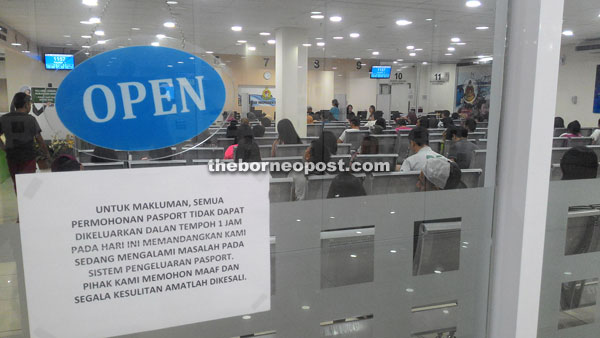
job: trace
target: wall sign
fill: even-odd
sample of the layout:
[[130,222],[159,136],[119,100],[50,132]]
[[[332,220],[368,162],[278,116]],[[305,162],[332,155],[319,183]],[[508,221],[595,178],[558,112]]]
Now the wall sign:
[[431,74],[430,82],[434,83],[447,82],[449,81],[450,76],[449,72],[442,72],[444,73],[439,72],[435,72]]
[[404,78],[404,74],[401,72],[395,72],[390,78],[390,83],[406,83],[406,81]]
[[56,94],[58,89],[56,88],[33,87],[31,89],[31,94],[33,103],[55,103]]
[[129,150],[148,150],[162,148],[180,143],[199,134],[209,127],[220,115],[226,98],[225,86],[218,72],[205,61],[191,54],[178,50],[164,47],[136,46],[109,51],[98,55],[82,63],[69,73],[58,89],[56,104],[58,115],[65,127],[78,137],[93,144],[112,149]]
[[[227,175],[209,174],[207,166],[185,166],[179,167],[75,172],[17,176],[23,259],[31,335],[35,338],[54,337],[111,337],[270,310],[269,173],[254,174],[232,173]],[[62,198],[55,198],[58,191]]]

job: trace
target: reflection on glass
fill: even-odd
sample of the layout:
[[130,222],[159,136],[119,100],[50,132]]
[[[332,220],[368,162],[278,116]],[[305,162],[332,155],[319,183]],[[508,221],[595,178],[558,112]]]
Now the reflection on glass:
[[574,255],[600,251],[599,239],[600,235],[599,223],[600,215],[600,204],[597,208],[593,206],[570,207],[569,212],[567,226],[565,248],[565,255]]
[[563,283],[561,287],[560,312],[558,328],[562,329],[589,324],[595,322],[596,304],[596,298],[598,282],[598,278],[576,281]]
[[443,272],[459,270],[460,251],[461,219],[449,219],[447,220],[436,220],[415,222],[414,231],[413,270],[413,275],[442,274]]
[[335,320],[321,323],[321,338],[329,337],[352,338],[369,338],[373,337],[373,314]]
[[374,270],[374,235],[375,229],[373,225],[368,227],[352,228],[341,230],[327,231],[321,232],[321,288],[328,288],[369,282],[373,282]]
[[458,314],[458,303],[454,301],[417,307],[412,308],[411,327],[412,332],[412,337],[419,338],[454,338],[457,330]]

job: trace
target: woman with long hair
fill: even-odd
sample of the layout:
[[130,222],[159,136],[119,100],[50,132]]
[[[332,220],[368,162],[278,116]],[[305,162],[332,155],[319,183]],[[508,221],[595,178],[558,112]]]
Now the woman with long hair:
[[275,158],[275,152],[277,145],[284,144],[302,144],[301,140],[295,129],[294,125],[292,123],[289,119],[282,119],[277,123],[277,127],[278,137],[274,142],[272,146],[271,156]]

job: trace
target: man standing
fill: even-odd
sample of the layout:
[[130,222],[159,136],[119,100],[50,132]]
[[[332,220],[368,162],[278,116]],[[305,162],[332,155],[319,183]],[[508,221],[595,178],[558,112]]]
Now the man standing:
[[35,173],[36,169],[36,157],[37,153],[34,144],[35,139],[45,155],[49,158],[48,150],[41,135],[41,129],[36,119],[28,114],[31,109],[31,97],[25,93],[16,93],[13,99],[15,111],[11,112],[0,117],[0,136],[5,135],[6,141],[5,145],[0,139],[0,148],[5,150],[10,173],[16,190],[16,184],[15,175],[25,173]]

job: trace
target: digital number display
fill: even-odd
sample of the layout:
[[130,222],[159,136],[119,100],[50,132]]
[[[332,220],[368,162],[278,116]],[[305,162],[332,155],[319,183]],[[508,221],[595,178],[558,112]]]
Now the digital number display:
[[391,75],[391,66],[373,66],[371,69],[371,78],[374,79],[389,79]]
[[74,69],[74,56],[69,54],[45,54],[45,68],[49,70],[70,70]]

